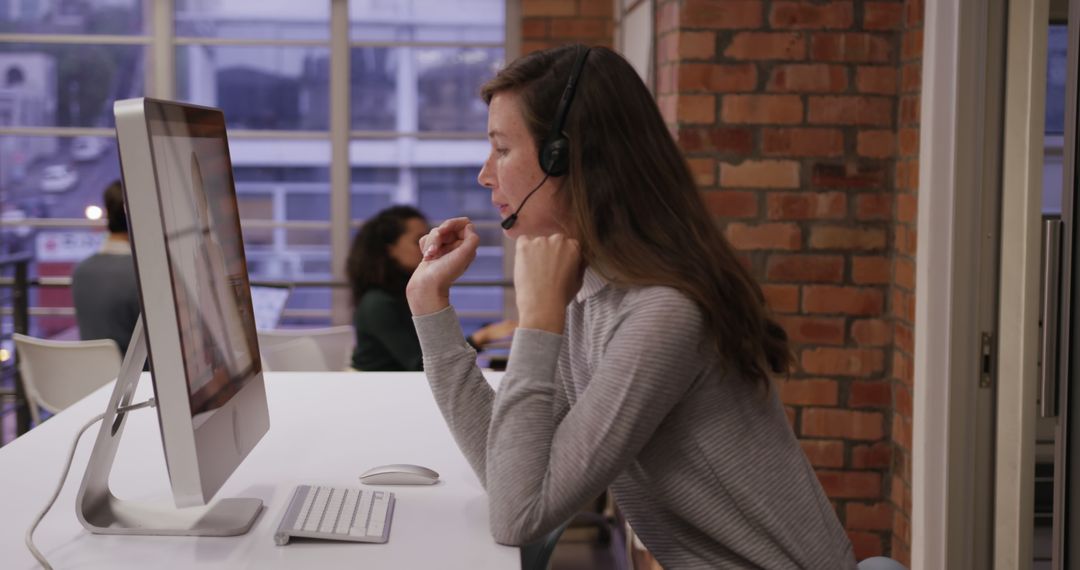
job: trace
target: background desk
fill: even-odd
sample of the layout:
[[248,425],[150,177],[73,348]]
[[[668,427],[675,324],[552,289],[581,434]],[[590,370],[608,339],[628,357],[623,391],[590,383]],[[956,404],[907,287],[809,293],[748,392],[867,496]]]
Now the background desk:
[[[519,549],[497,545],[490,536],[486,494],[451,437],[422,373],[267,373],[270,430],[222,488],[216,497],[254,497],[264,500],[264,509],[249,534],[226,538],[144,537],[93,535],[80,526],[74,511],[75,498],[98,426],[83,437],[63,492],[36,532],[34,542],[56,568],[313,568],[420,569],[425,568],[498,569],[520,568]],[[272,537],[292,490],[299,483],[359,486],[357,476],[372,466],[390,463],[416,463],[437,470],[442,481],[432,487],[381,487],[394,492],[398,498],[389,541],[386,545],[325,542],[294,542],[284,547],[275,547]],[[0,450],[0,566],[7,570],[38,567],[23,542],[26,528],[53,491],[75,430],[105,408],[112,389],[111,383]],[[113,493],[125,499],[171,499],[155,410],[146,408],[130,414],[112,476]],[[134,401],[143,401],[153,393],[145,374]]]

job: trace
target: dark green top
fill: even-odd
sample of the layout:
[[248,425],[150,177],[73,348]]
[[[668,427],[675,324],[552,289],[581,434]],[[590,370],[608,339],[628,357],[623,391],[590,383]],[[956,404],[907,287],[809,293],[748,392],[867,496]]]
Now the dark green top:
[[356,333],[356,345],[352,357],[352,367],[362,371],[419,371],[423,370],[421,349],[406,298],[392,295],[381,289],[371,289],[363,294],[354,311],[353,322]]

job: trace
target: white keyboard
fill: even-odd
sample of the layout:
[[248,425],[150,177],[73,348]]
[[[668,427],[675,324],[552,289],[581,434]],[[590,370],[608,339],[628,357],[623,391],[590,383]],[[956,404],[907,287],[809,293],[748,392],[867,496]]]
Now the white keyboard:
[[351,488],[301,485],[296,488],[274,536],[276,545],[286,545],[292,537],[362,542],[384,543],[388,540],[395,502],[395,494],[385,491],[374,491]]

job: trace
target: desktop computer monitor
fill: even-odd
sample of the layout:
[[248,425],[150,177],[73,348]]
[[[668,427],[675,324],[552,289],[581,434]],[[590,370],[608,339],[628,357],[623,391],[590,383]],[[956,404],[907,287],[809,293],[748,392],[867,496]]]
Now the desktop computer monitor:
[[144,98],[116,102],[114,110],[130,236],[141,296],[144,331],[151,363],[154,390],[171,489],[178,508],[206,504],[269,429],[269,417],[223,112],[210,108]]

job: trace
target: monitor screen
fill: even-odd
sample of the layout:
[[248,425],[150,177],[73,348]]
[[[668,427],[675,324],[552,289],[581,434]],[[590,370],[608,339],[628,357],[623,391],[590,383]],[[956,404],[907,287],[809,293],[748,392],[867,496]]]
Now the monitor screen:
[[234,189],[224,134],[209,128],[191,128],[190,124],[166,115],[149,120],[151,144],[155,162],[170,275],[192,414],[198,414],[221,406],[261,370]]

